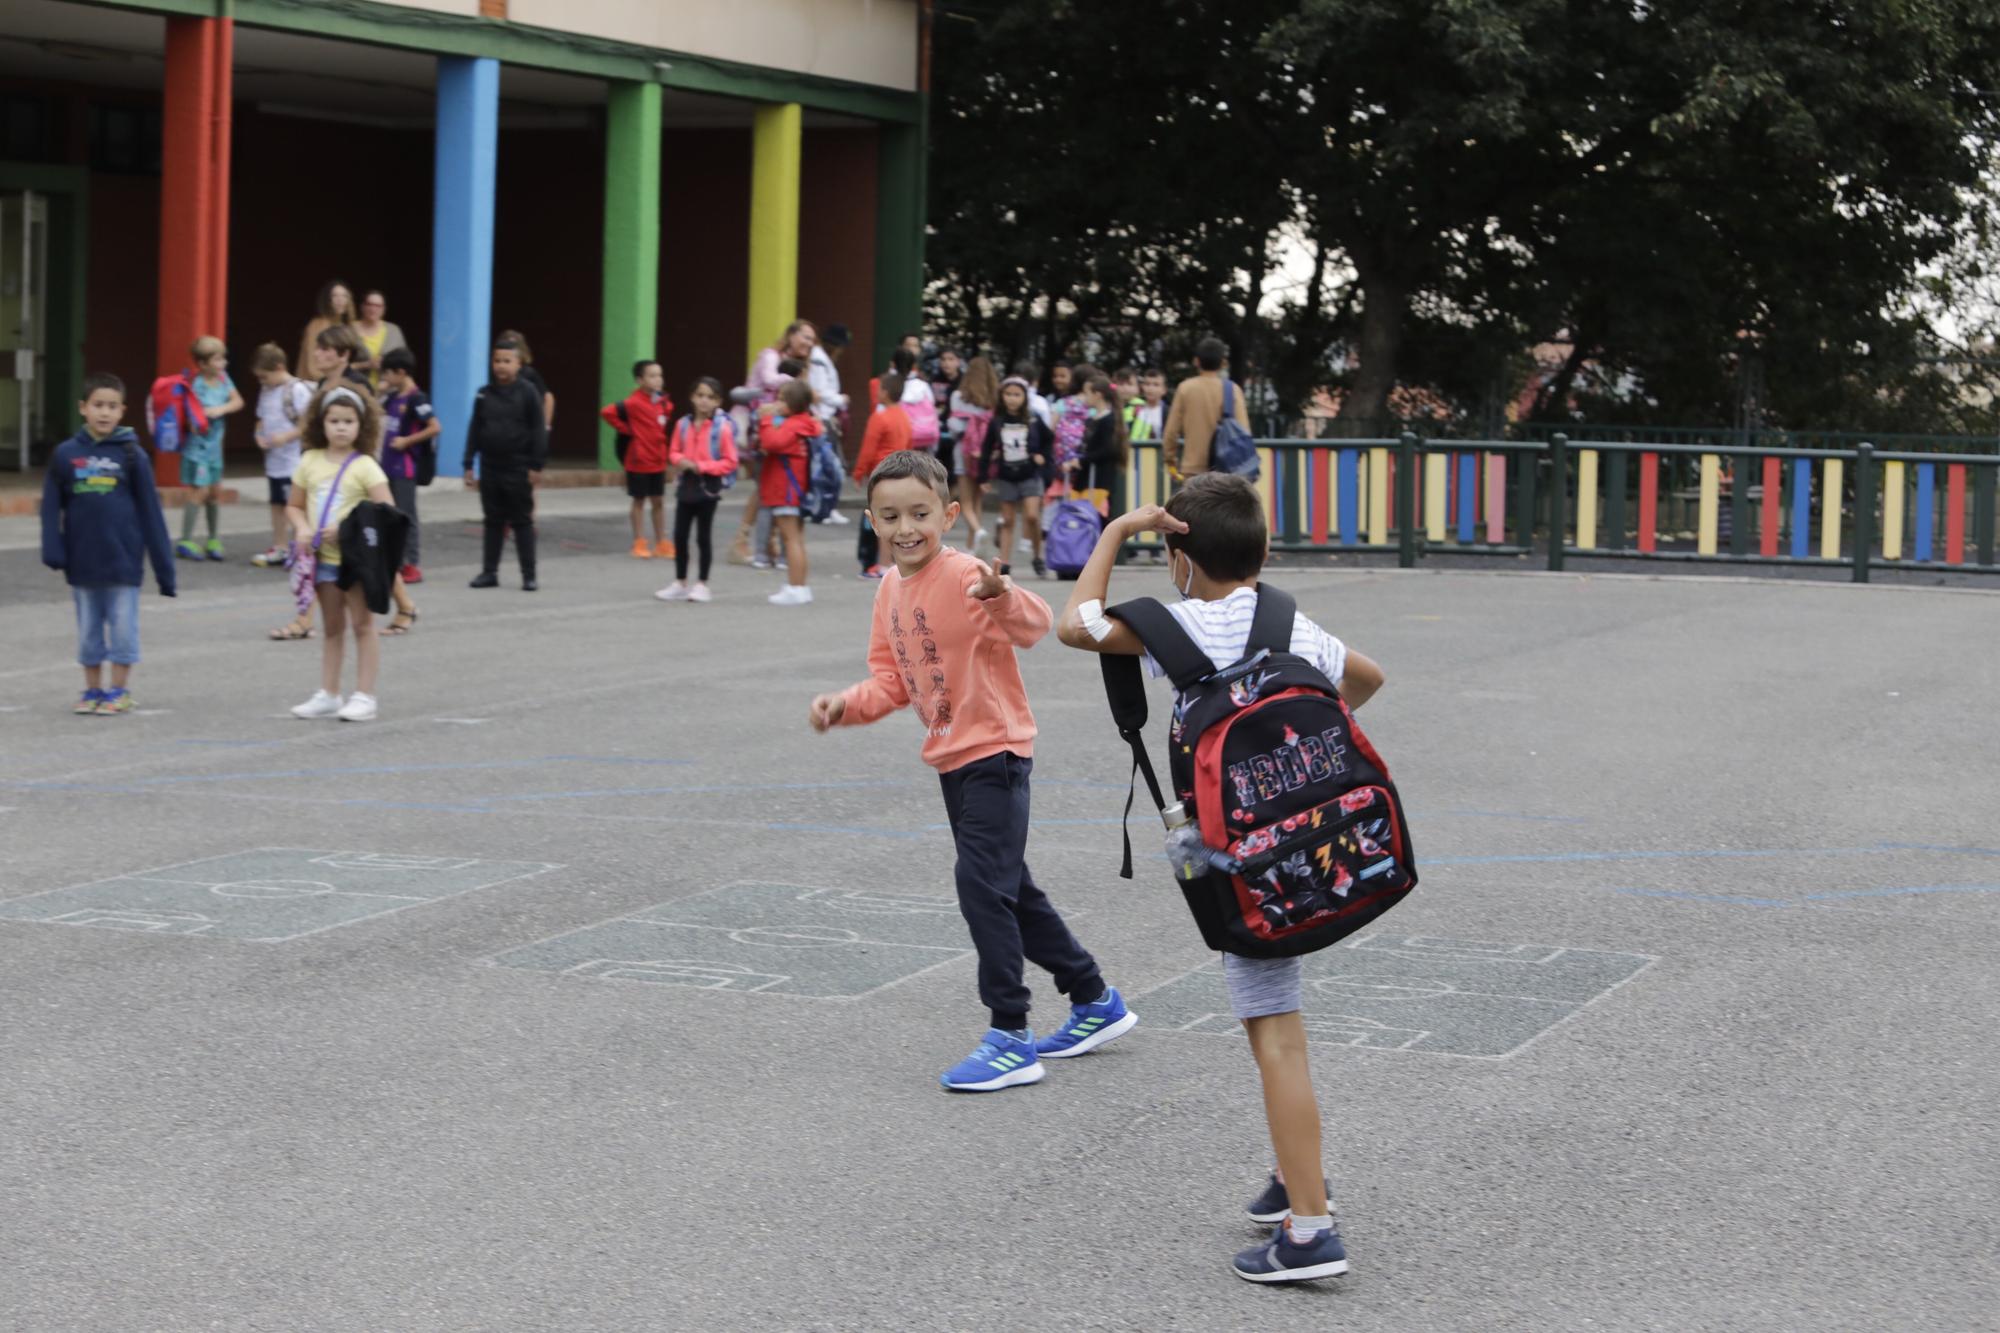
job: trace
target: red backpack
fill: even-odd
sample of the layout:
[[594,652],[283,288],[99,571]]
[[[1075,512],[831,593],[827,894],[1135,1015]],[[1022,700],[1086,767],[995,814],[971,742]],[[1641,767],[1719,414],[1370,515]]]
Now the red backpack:
[[[1161,603],[1145,597],[1105,610],[1135,631],[1177,690],[1170,730],[1170,775],[1179,800],[1195,814],[1212,870],[1180,885],[1208,947],[1247,957],[1285,957],[1325,948],[1376,919],[1416,886],[1417,876],[1404,810],[1386,767],[1326,675],[1290,650],[1297,605],[1289,593],[1262,584],[1244,658],[1220,671]],[[1101,660],[1114,719],[1134,754],[1134,784],[1142,772],[1157,804],[1166,807],[1143,740],[1148,708],[1138,657],[1106,655]],[[1122,876],[1132,875],[1129,835]]]
[[153,383],[147,401],[147,423],[158,450],[164,453],[178,453],[190,435],[207,431],[209,423],[204,407],[192,390],[193,370],[158,377]]

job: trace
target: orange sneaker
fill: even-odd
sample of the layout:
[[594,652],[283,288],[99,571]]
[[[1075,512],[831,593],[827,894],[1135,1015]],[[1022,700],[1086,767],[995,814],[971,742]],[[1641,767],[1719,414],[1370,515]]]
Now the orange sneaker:
[[652,558],[652,547],[642,538],[635,540],[630,553],[633,558],[643,559]]
[[677,553],[675,545],[672,541],[663,540],[657,543],[653,550],[654,557],[662,559],[674,559]]

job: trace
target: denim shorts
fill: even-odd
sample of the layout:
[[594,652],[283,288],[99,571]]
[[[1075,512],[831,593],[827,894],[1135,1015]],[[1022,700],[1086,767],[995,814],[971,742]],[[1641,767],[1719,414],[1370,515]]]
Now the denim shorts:
[[1302,1006],[1302,959],[1296,956],[1281,958],[1249,958],[1224,954],[1224,975],[1233,1015],[1240,1020],[1298,1011]]
[[109,585],[105,586],[71,586],[76,611],[79,637],[78,661],[84,667],[97,667],[108,661],[118,665],[134,665],[140,661],[138,625],[140,586]]
[[315,566],[314,574],[315,584],[329,584],[338,582],[340,574],[340,564],[336,562],[322,562]]
[[1031,477],[1019,480],[997,479],[986,484],[986,497],[1001,503],[1013,504],[1041,498],[1044,492],[1044,487],[1040,477]]

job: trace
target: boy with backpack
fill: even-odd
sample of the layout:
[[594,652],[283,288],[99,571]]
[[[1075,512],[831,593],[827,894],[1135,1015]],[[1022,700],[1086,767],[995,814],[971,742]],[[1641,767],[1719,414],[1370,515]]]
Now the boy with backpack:
[[[870,677],[844,691],[816,696],[808,714],[813,730],[867,724],[908,706],[924,729],[922,759],[938,772],[957,855],[955,874],[959,902],[978,955],[978,986],[992,1025],[973,1052],[939,1079],[947,1091],[984,1092],[1042,1080],[1041,1058],[1077,1057],[1123,1034],[1138,1022],[1032,877],[1024,860],[1029,824],[1034,725],[1016,655],[1048,633],[1052,613],[1045,602],[973,556],[944,546],[943,537],[959,517],[943,465],[930,453],[906,449],[887,456],[868,476],[866,510],[894,560],[876,592],[869,652]],[[1039,1041],[1028,1025],[1030,991],[1023,978],[1025,960],[1049,970],[1072,1004],[1069,1020]]]
[[408,519],[400,578],[406,584],[422,583],[418,489],[434,480],[436,467],[436,441],[443,429],[431,403],[414,378],[415,355],[408,347],[393,348],[382,356],[379,369],[385,440],[380,460],[387,477],[395,507]]
[[[135,704],[128,687],[132,668],[139,662],[138,605],[148,555],[162,596],[175,597],[177,576],[169,536],[151,468],[132,431],[122,425],[125,410],[124,385],[116,376],[100,373],[86,377],[79,409],[84,427],[54,451],[47,466],[40,511],[43,564],[64,574],[73,594],[79,633],[79,658],[86,687],[72,710],[78,714],[117,715],[130,712]],[[103,664],[111,662],[110,689],[104,689]]]
[[[1058,623],[1058,638],[1073,648],[1143,660],[1149,674],[1173,676],[1176,695],[1170,734],[1177,806],[1162,806],[1171,828],[1170,855],[1206,943],[1224,952],[1224,973],[1233,1012],[1244,1025],[1259,1071],[1278,1170],[1247,1211],[1254,1222],[1280,1222],[1269,1241],[1235,1256],[1237,1275],[1262,1284],[1304,1281],[1345,1273],[1348,1262],[1327,1197],[1321,1154],[1321,1128],[1301,1014],[1301,954],[1334,941],[1397,902],[1416,883],[1398,800],[1379,759],[1350,717],[1384,682],[1380,668],[1299,613],[1289,596],[1258,584],[1270,541],[1256,487],[1240,476],[1207,472],[1190,478],[1168,503],[1119,516],[1107,526]],[[1170,579],[1183,600],[1168,607],[1146,598],[1106,611],[1104,602],[1117,553],[1130,540],[1149,531],[1165,534]],[[1119,725],[1158,800],[1160,796],[1143,746],[1144,694],[1135,670],[1125,666],[1136,701],[1120,695],[1119,668],[1107,660],[1105,674]]]
[[271,546],[250,559],[258,567],[283,566],[288,549],[291,531],[287,512],[291,480],[300,460],[302,425],[313,395],[312,385],[292,374],[284,350],[276,343],[266,343],[257,348],[253,363],[254,373],[261,386],[257,402],[255,442],[263,454],[273,534]]

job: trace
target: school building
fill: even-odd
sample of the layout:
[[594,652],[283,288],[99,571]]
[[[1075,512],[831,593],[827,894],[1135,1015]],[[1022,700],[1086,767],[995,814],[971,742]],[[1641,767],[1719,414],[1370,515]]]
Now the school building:
[[[465,413],[486,372],[490,334],[506,327],[523,331],[558,402],[553,449],[576,463],[609,457],[596,406],[629,393],[634,360],[657,355],[677,402],[698,374],[740,384],[753,355],[796,317],[847,324],[856,336],[840,367],[857,384],[918,321],[922,290],[927,0],[9,0],[0,7],[0,468],[27,467],[73,430],[77,387],[87,370],[120,374],[134,405],[154,376],[184,366],[194,337],[217,332],[230,344],[232,377],[252,396],[251,351],[268,340],[295,356],[318,290],[329,279],[383,292],[448,430],[440,470],[456,474]],[[232,420],[227,448],[232,472],[255,466],[249,417]]]

